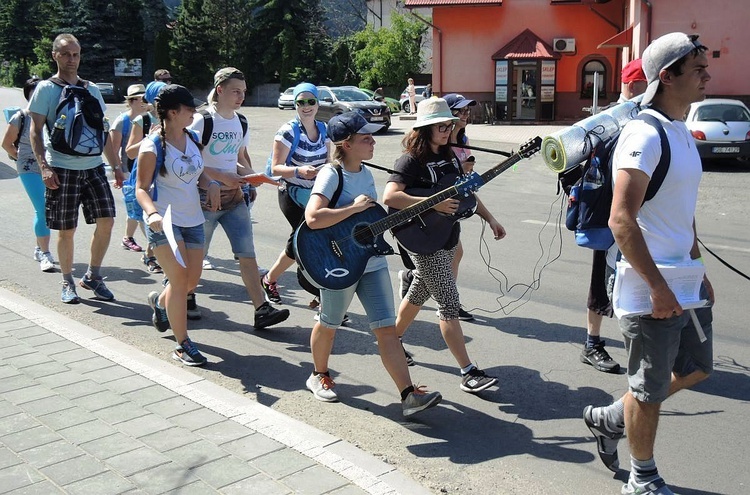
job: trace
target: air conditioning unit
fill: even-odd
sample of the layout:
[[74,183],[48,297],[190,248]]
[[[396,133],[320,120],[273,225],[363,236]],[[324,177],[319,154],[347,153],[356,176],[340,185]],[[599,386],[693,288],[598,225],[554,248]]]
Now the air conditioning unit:
[[553,41],[553,49],[555,52],[566,53],[571,53],[576,51],[576,44],[574,38],[555,38]]

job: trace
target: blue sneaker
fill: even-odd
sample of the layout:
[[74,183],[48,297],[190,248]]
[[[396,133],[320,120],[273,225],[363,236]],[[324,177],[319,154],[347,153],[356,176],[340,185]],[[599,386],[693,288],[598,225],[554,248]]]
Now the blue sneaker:
[[75,289],[75,286],[64,280],[62,283],[61,302],[68,304],[78,304],[80,301]]
[[167,315],[166,309],[158,306],[159,292],[153,291],[149,293],[147,300],[149,305],[153,309],[152,319],[152,323],[158,332],[164,332],[171,327]]
[[102,278],[92,279],[85,275],[79,282],[79,284],[82,288],[93,291],[95,295],[95,299],[107,301],[111,301],[115,298],[111,291],[106,286]]
[[177,360],[188,366],[202,366],[206,364],[207,360],[199,351],[193,342],[188,338],[175,348],[172,355],[173,359]]

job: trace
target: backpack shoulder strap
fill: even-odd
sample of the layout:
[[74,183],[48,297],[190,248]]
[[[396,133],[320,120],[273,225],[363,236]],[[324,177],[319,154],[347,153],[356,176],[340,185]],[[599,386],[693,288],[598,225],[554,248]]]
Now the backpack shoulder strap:
[[336,205],[340,197],[343,190],[344,183],[343,170],[341,166],[334,166],[333,168],[337,171],[339,182],[337,187],[329,202],[328,208],[335,208]]
[[322,140],[324,143],[327,137],[327,126],[324,122],[318,121],[316,119],[316,124],[318,128],[319,133],[322,138]]
[[201,142],[203,146],[207,145],[210,139],[213,129],[213,117],[207,109],[203,109],[198,112],[204,119],[204,125]]
[[659,119],[650,114],[642,113],[635,117],[645,122],[656,129],[659,135],[661,147],[661,156],[656,168],[653,173],[647,189],[644,201],[649,201],[655,196],[662,184],[666,176],[670,166],[671,160],[671,151],[668,139],[665,131]]
[[122,141],[123,141],[122,145],[124,148],[127,144],[127,138],[129,134],[131,126],[131,120],[129,116],[125,113],[122,118],[123,124],[121,134],[122,132]]
[[150,115],[151,114],[147,113],[142,116],[143,126],[143,136],[147,136],[149,134],[151,126],[151,120]]
[[292,156],[298,145],[301,135],[300,123],[297,119],[293,119],[290,123],[293,133],[293,141],[286,159],[286,164],[289,165],[291,161]]
[[192,129],[185,129],[187,130],[187,134],[188,136],[199,149],[206,145],[200,141],[198,135],[197,131],[196,131]]
[[237,113],[242,128],[242,132],[243,138],[247,135],[248,127],[248,123],[247,118],[243,115],[239,113]]
[[16,138],[13,143],[13,146],[17,149],[19,145],[21,137],[24,131],[25,124],[27,115],[27,110],[22,109],[16,112],[20,114],[19,119],[19,129],[18,134]]

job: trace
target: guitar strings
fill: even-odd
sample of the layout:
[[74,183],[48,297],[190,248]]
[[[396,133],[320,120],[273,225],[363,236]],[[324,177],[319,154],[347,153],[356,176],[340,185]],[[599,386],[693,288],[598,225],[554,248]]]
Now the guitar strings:
[[[478,309],[490,314],[502,312],[506,317],[531,300],[531,294],[541,288],[542,274],[545,268],[560,258],[562,253],[562,246],[563,232],[562,228],[564,212],[566,207],[565,194],[559,193],[557,198],[550,204],[548,216],[537,235],[537,241],[540,252],[532,270],[532,281],[528,283],[518,282],[511,285],[508,276],[499,268],[492,265],[492,252],[485,236],[488,224],[483,219],[479,242],[480,255],[491,277],[498,283],[499,295],[495,299],[498,305],[497,309],[492,310],[481,308],[472,308],[472,310]],[[518,288],[522,289],[521,294],[504,304],[503,299]],[[551,221],[553,230],[552,236],[546,243],[543,237]],[[555,217],[555,207],[559,203],[559,210]]]

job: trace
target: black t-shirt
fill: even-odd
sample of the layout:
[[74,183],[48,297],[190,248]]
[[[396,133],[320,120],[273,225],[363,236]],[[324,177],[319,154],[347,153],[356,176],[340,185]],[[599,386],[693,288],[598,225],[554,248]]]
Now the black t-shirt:
[[[427,196],[435,193],[442,189],[435,189],[427,195],[424,191],[416,194],[415,189],[430,189],[436,187],[437,182],[446,175],[458,176],[462,173],[456,156],[451,152],[451,159],[432,153],[428,153],[426,164],[422,165],[415,157],[409,154],[402,155],[395,163],[394,170],[399,173],[392,174],[387,181],[405,184],[405,192],[417,196]],[[450,249],[457,245],[460,233],[460,226],[457,221],[453,225],[451,234],[443,249]]]

